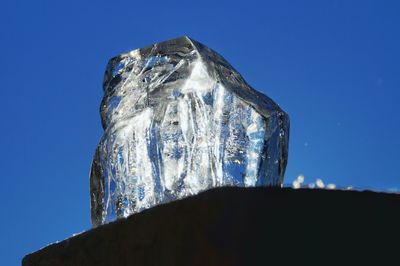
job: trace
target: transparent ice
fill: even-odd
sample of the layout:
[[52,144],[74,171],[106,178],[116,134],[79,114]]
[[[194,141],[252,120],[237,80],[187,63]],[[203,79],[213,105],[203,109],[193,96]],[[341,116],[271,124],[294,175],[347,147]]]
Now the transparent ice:
[[271,99],[250,87],[241,76],[224,58],[205,46],[187,37],[181,37],[123,54],[111,59],[108,64],[104,80],[104,97],[101,104],[101,116],[104,133],[95,153],[90,174],[91,218],[94,227],[157,205],[189,196],[214,187],[227,186],[252,187],[257,186],[277,186],[282,185],[288,154],[289,120],[287,114]]

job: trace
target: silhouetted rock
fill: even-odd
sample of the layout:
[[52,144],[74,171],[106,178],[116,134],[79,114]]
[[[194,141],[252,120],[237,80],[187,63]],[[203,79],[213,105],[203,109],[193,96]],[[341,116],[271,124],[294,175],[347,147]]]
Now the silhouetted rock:
[[99,227],[45,248],[25,257],[22,266],[73,265],[97,266],[106,265],[121,266],[132,265],[282,265],[290,260],[299,263],[306,261],[325,263],[334,261],[341,265],[351,261],[359,262],[377,258],[380,263],[398,258],[398,242],[400,234],[400,219],[398,214],[400,206],[400,195],[368,192],[299,189],[255,188],[248,189],[236,188],[218,188],[178,201],[158,206],[115,222]]

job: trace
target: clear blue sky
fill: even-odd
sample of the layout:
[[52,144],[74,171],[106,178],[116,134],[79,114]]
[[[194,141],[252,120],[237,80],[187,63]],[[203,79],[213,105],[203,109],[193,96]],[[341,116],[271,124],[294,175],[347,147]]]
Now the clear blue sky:
[[1,265],[19,265],[22,256],[52,242],[66,238],[73,234],[90,228],[88,175],[92,156],[102,132],[98,111],[102,93],[101,83],[106,64],[109,58],[122,52],[183,35],[187,35],[209,46],[224,56],[245,78],[255,88],[269,95],[291,116],[290,151],[286,179],[289,183],[300,174],[304,174],[308,183],[318,178],[340,185],[386,190],[400,186],[399,158],[400,140],[399,110],[400,90],[400,1],[350,1],[220,1],[90,1],[34,1],[2,0],[0,9],[1,97],[0,163],[2,187],[0,210],[0,249]]

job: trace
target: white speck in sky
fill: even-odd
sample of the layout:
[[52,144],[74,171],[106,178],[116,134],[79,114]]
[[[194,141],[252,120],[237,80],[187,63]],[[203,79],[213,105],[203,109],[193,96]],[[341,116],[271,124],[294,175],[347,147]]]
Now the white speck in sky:
[[299,189],[301,187],[301,183],[298,182],[298,180],[294,180],[292,183],[292,188],[297,189]]
[[316,182],[316,186],[319,188],[324,188],[325,186],[322,180],[321,179],[317,179]]
[[326,188],[329,189],[333,189],[331,190],[336,189],[336,185],[331,183],[329,184],[327,184]]
[[300,175],[297,177],[297,181],[301,184],[303,183],[305,178],[304,175]]

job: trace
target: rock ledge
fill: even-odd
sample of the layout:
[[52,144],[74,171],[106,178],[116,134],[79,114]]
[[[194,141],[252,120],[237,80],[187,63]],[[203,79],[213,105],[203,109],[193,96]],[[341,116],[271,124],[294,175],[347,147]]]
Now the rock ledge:
[[264,265],[273,258],[283,263],[289,261],[318,261],[322,263],[335,260],[342,262],[351,259],[358,262],[372,258],[378,258],[380,262],[398,259],[397,247],[400,234],[400,195],[383,193],[330,190],[259,188],[220,188],[207,191],[193,197],[159,206],[129,217],[97,228],[46,247],[25,257],[22,266],[72,265],[77,266],[81,265],[90,266],[113,265],[117,266],[134,265]]

